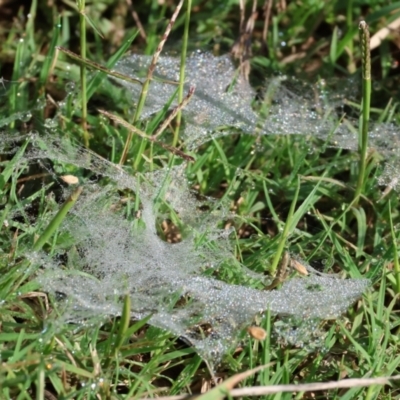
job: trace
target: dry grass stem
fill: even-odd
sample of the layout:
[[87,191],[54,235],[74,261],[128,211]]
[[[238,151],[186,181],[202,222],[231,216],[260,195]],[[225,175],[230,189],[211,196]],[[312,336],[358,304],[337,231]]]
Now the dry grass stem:
[[[231,397],[258,396],[288,392],[310,392],[328,390],[344,389],[358,387],[366,387],[374,385],[388,385],[392,381],[400,380],[400,375],[396,375],[391,377],[365,378],[345,379],[338,381],[302,384],[273,385],[269,386],[259,386],[235,389],[231,390],[228,395]],[[179,400],[196,398],[200,396],[177,395],[177,396],[158,397],[158,400]]]
[[150,141],[154,143],[175,155],[180,157],[188,161],[196,161],[193,157],[174,147],[158,141],[153,138],[152,136],[148,136],[142,131],[121,118],[104,110],[97,110],[102,114],[106,116],[116,122],[120,125],[124,127],[128,130],[131,135],[136,134],[142,138]]

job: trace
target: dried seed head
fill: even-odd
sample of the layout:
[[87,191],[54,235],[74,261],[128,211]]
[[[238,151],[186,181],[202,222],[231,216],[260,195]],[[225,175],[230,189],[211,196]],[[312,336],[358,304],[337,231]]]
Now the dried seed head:
[[294,269],[299,273],[306,276],[310,274],[309,273],[306,268],[300,261],[293,259],[291,259],[290,266]]
[[79,183],[79,179],[75,176],[71,175],[64,175],[60,177],[63,181],[69,185],[71,185]]
[[250,336],[257,340],[261,341],[265,339],[267,335],[266,331],[263,328],[255,326],[251,326],[247,328],[247,332],[248,332]]

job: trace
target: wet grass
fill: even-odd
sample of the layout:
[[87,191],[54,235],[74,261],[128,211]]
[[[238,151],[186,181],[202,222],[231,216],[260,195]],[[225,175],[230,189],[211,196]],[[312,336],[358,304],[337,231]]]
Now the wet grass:
[[[335,381],[346,378],[365,378],[399,374],[399,279],[398,250],[399,202],[397,192],[389,191],[383,199],[377,180],[382,171],[382,158],[374,152],[369,153],[363,192],[356,207],[353,203],[358,177],[358,156],[353,152],[329,147],[311,136],[252,136],[239,134],[214,140],[201,147],[187,168],[188,177],[200,193],[228,199],[237,214],[235,247],[238,259],[257,272],[274,270],[283,246],[326,272],[340,273],[343,277],[365,277],[372,280],[372,288],[338,321],[325,321],[326,336],[324,348],[311,353],[278,341],[270,331],[274,318],[267,314],[260,323],[268,334],[263,342],[249,338],[224,358],[213,378],[206,365],[191,347],[168,333],[146,325],[146,321],[129,321],[125,318],[110,319],[100,326],[63,326],[55,335],[47,322],[54,314],[52,301],[37,283],[23,256],[40,245],[50,252],[58,243],[50,217],[52,210],[64,210],[57,200],[57,192],[43,177],[47,169],[15,171],[13,167],[23,152],[2,155],[0,182],[1,197],[0,320],[0,399],[84,399],[99,398],[122,399],[195,393],[209,389],[215,382],[266,363],[270,367],[242,380],[242,387],[296,383]],[[135,135],[131,139],[127,130],[108,123],[96,110],[100,107],[135,123],[130,100],[123,90],[106,79],[107,71],[85,76],[82,87],[82,74],[91,67],[77,63],[56,48],[60,45],[80,54],[78,30],[86,23],[86,57],[111,69],[129,48],[141,53],[154,54],[175,8],[168,2],[135,2],[135,9],[129,8],[128,3],[108,1],[86,2],[86,15],[76,6],[31,4],[30,9],[17,1],[2,6],[10,17],[2,21],[1,42],[0,120],[5,141],[8,134],[50,130],[55,134],[67,136],[117,164],[123,157],[127,170],[133,173],[153,170],[171,161],[170,152]],[[281,2],[272,6],[267,38],[263,43],[262,3],[257,6],[259,13],[251,39],[250,80],[259,86],[263,77],[281,72],[301,76],[341,77],[359,73],[361,60],[357,22],[364,16],[372,33],[400,14],[398,5],[376,0],[362,9],[353,2],[308,1],[303,4]],[[237,4],[192,1],[190,19],[185,14],[185,2],[165,46],[180,51],[189,36],[188,47],[206,49],[222,54],[230,50],[240,35],[240,10]],[[382,115],[390,97],[393,102],[385,113],[392,122],[397,122],[397,54],[390,51],[394,44],[390,37],[372,52],[372,74],[378,85],[372,95],[372,106]],[[314,392],[315,398],[344,399],[389,399],[398,397],[398,383]],[[166,144],[179,143],[179,125],[173,126],[164,139]],[[78,169],[61,163],[52,167],[61,175],[74,174]],[[308,398],[305,393],[267,395],[272,399]],[[223,271],[220,278],[237,284],[235,272]],[[151,122],[154,126],[165,117],[165,112]],[[141,21],[143,31],[138,30],[135,17]],[[246,8],[246,19],[251,16],[249,3]]]

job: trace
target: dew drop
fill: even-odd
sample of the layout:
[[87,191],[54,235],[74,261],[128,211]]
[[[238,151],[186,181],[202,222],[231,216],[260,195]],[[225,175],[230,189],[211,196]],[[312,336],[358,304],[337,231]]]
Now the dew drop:
[[35,109],[40,110],[44,109],[47,103],[46,99],[43,97],[39,97],[36,102],[36,106]]
[[72,94],[75,90],[76,87],[75,82],[71,81],[67,83],[66,82],[65,89],[67,93],[68,94]]
[[32,116],[31,112],[27,111],[26,112],[22,112],[20,113],[20,117],[19,119],[23,122],[29,122],[32,117]]
[[58,123],[56,119],[47,118],[46,120],[45,118],[44,125],[45,127],[51,129],[53,129],[57,127]]

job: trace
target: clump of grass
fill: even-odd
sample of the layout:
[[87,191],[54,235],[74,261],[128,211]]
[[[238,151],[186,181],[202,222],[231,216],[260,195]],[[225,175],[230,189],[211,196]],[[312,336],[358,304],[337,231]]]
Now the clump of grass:
[[[379,195],[373,173],[368,174],[366,161],[368,114],[368,82],[364,82],[358,172],[352,165],[351,155],[342,151],[330,150],[321,155],[316,147],[310,152],[310,139],[302,137],[254,137],[243,135],[221,138],[204,145],[188,168],[188,175],[200,193],[229,199],[239,218],[226,224],[236,224],[236,256],[255,271],[272,270],[270,261],[285,247],[317,265],[332,258],[332,272],[354,277],[366,276],[372,279],[376,290],[369,293],[352,308],[339,324],[328,320],[324,351],[309,355],[305,350],[278,343],[270,331],[274,320],[267,314],[261,322],[267,333],[267,338],[261,342],[250,340],[227,355],[219,369],[226,377],[268,362],[270,367],[244,381],[243,386],[335,381],[340,377],[355,378],[397,374],[400,369],[398,333],[399,325],[397,295],[399,291],[396,226],[400,223],[398,195],[389,192],[386,202],[373,203]],[[198,391],[200,384],[213,386],[214,382],[201,358],[192,349],[166,332],[145,325],[147,320],[132,322],[127,318],[128,303],[122,318],[109,319],[101,326],[77,326],[70,324],[55,331],[48,323],[53,301],[35,285],[29,270],[21,270],[21,259],[42,231],[36,222],[45,221],[60,207],[53,199],[58,191],[49,188],[46,181],[20,180],[31,177],[34,171],[25,171],[25,177],[11,174],[13,161],[4,153],[0,182],[2,204],[1,215],[0,306],[0,351],[2,362],[0,369],[0,398],[92,398],[96,396],[123,398],[181,394]],[[2,71],[12,88],[0,97],[0,115],[2,120],[17,112],[29,111],[39,97],[47,96],[48,103],[42,113],[27,121],[14,120],[8,127],[23,132],[32,129],[43,129],[45,117],[51,117],[58,105],[53,101],[65,75],[67,81],[79,79],[79,71],[61,58],[53,64],[57,38],[67,44],[74,16],[68,10],[61,19],[63,26],[46,33],[44,28],[35,30],[31,19],[24,33],[22,25],[8,26],[7,38],[2,30]],[[257,56],[252,63],[269,68],[284,68],[282,60],[294,70],[301,70],[315,55],[315,49],[324,49],[329,38],[316,35],[316,47],[295,65],[285,58],[308,40],[321,18],[320,8],[324,7],[324,26],[339,26],[346,32],[329,54],[333,69],[344,73],[354,67],[356,31],[349,23],[360,17],[351,2],[326,4],[320,0],[306,11],[296,4],[272,17],[267,49],[272,50],[269,58]],[[87,118],[99,135],[87,142],[95,150],[113,160],[122,160],[123,151],[137,155],[135,169],[144,172],[155,167],[156,162],[141,140],[136,141],[124,131],[105,123],[90,102],[91,94],[102,91],[101,81],[108,72],[104,70],[80,90],[89,92]],[[214,8],[213,3],[193,1],[191,20],[200,36],[200,46],[212,43],[228,48],[235,39],[231,32],[236,23],[234,4]],[[373,380],[371,388],[353,387],[340,392],[331,387],[323,392],[326,398],[358,399],[389,399],[396,395],[396,388]],[[111,69],[137,36],[127,30],[128,40],[104,63],[98,36],[84,40],[87,48],[95,49],[96,59]],[[78,137],[82,129],[71,115],[80,115],[71,100],[69,110],[57,120],[59,130],[53,134]],[[172,12],[167,3],[145,2],[136,5],[141,16],[157,22]],[[351,204],[346,196],[347,184],[357,172],[358,178],[355,200],[363,194],[368,200],[353,218],[346,212]],[[107,86],[108,105],[110,114],[124,113],[124,120],[129,120],[128,106],[116,91]],[[53,230],[50,235],[36,243],[51,252],[52,247],[66,245]],[[219,278],[238,283],[238,276],[229,268],[221,269],[215,273]],[[127,214],[141,211],[136,201],[127,195],[123,204],[127,204]],[[154,23],[149,28],[149,43],[157,42],[158,25]],[[383,6],[376,1],[369,3],[371,16]],[[43,8],[37,13],[37,2],[32,2],[32,15],[48,15]],[[168,151],[157,153],[158,161],[167,162]],[[42,42],[51,43],[44,59]],[[54,167],[64,171],[75,167],[61,164]],[[32,87],[37,74],[41,92]],[[291,399],[293,393],[279,393],[280,398]],[[382,47],[383,58],[390,59],[389,50]],[[341,14],[347,15],[346,26],[341,26]],[[9,54],[14,55],[15,65],[8,64]],[[90,4],[85,13],[91,13],[95,7]],[[254,47],[263,47],[254,37]],[[19,41],[20,35],[30,39]],[[213,392],[216,399],[223,395]],[[300,186],[297,175],[302,175]],[[55,5],[51,12],[57,15]]]

